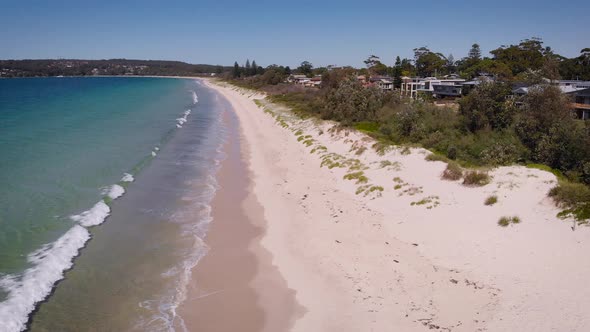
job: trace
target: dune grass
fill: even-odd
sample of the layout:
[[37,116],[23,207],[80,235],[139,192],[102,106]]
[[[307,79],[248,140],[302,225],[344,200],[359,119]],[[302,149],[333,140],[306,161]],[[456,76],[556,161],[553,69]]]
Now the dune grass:
[[453,162],[449,162],[447,165],[446,169],[442,172],[441,178],[445,180],[456,181],[462,178],[463,174],[463,170],[462,169],[458,164]]
[[485,172],[477,171],[473,170],[475,171],[469,171],[465,173],[464,178],[463,185],[468,186],[474,187],[479,186],[484,186],[490,183],[491,179],[489,175]]
[[487,197],[484,203],[486,206],[490,206],[496,204],[498,200],[498,199],[496,195],[492,195],[488,197]]
[[361,184],[366,183],[368,182],[368,178],[365,176],[363,171],[356,171],[358,172],[354,172],[346,174],[343,178],[346,180],[356,180],[356,184]]
[[504,216],[500,218],[498,222],[498,225],[502,227],[506,227],[512,224],[517,224],[521,223],[521,219],[517,216],[508,217]]

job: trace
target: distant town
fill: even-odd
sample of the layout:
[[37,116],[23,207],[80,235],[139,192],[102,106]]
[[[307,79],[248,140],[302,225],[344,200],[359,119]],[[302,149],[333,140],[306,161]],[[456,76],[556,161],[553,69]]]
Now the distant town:
[[219,74],[230,70],[230,67],[217,66],[213,65],[190,64],[178,61],[140,60],[117,59],[101,60],[57,59],[49,59],[45,60],[0,60],[0,77],[8,78],[21,77],[41,77],[64,76],[89,76],[112,75],[128,75],[126,76],[139,75],[144,76],[149,75],[172,76],[190,76],[215,73]]

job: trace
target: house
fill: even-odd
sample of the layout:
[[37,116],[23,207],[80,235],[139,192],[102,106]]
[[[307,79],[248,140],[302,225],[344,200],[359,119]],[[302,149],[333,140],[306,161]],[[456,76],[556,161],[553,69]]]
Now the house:
[[441,83],[432,84],[433,91],[432,93],[433,97],[437,98],[454,97],[461,97],[463,93],[463,85],[460,83],[452,83],[447,84]]
[[371,76],[369,79],[369,85],[371,86],[375,86],[382,90],[383,91],[393,91],[393,80],[391,77],[385,76]]
[[574,93],[574,101],[573,106],[576,113],[577,117],[581,119],[586,120],[590,119],[590,87],[585,89],[579,90]]
[[302,84],[302,80],[303,81],[307,79],[307,77],[306,75],[296,74],[292,74],[294,75],[290,75],[287,79],[288,84],[289,83]]
[[383,78],[376,82],[377,87],[383,91],[393,91],[393,80]]
[[559,80],[551,82],[561,87],[570,87],[578,89],[583,89],[590,88],[590,81],[570,80]]
[[416,98],[417,96],[417,92],[418,88],[422,83],[421,78],[411,78],[405,76],[401,78],[402,82],[400,88],[400,95],[403,96],[409,96],[412,98]]
[[317,87],[317,88],[321,87],[322,79],[322,77],[320,76],[316,76],[312,78],[307,80],[304,84],[304,86],[309,87]]
[[[462,88],[461,84],[466,81],[463,79],[439,79],[435,77],[419,78],[402,77],[401,91],[401,95],[411,96],[411,98],[417,98],[418,93],[422,93],[431,94],[435,97],[447,97],[449,96],[454,97],[461,96],[462,92]],[[434,91],[436,86],[436,92]]]

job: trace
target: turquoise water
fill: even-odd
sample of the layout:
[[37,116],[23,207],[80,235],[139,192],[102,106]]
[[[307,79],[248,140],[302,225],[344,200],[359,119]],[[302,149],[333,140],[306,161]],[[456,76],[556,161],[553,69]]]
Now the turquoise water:
[[[177,285],[180,278],[187,278],[182,272],[193,266],[203,252],[197,249],[208,223],[207,204],[214,191],[214,170],[220,159],[223,130],[220,117],[223,102],[194,80],[149,78],[34,78],[26,79],[0,80],[0,290],[0,331],[17,331],[25,329],[49,331],[88,330],[99,321],[108,329],[174,330],[181,325],[173,310],[182,297]],[[125,300],[104,297],[105,291],[128,283],[134,284],[124,290]],[[152,277],[138,284],[136,274],[148,271]],[[118,310],[111,323],[103,318],[110,310]],[[168,249],[154,252],[154,243],[167,244]],[[122,310],[115,303],[124,303],[126,310]]]

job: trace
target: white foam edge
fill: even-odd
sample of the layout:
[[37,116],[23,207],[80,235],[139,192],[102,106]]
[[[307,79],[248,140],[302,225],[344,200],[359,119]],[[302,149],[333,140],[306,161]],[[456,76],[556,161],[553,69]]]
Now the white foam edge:
[[104,222],[106,218],[110,213],[110,209],[108,205],[102,200],[97,203],[89,210],[85,211],[78,215],[73,215],[69,217],[76,222],[85,227],[90,227],[98,225]]
[[37,303],[44,300],[51,292],[56,282],[64,278],[64,271],[72,267],[74,258],[78,255],[79,251],[90,238],[89,231],[79,225],[75,225],[58,239],[54,242],[46,245],[34,252],[28,255],[28,261],[35,265],[24,271],[21,276],[5,275],[0,278],[0,286],[5,289],[8,294],[5,300],[0,303],[0,314],[1,330],[6,332],[21,331],[26,329],[30,313],[34,310]]
[[124,173],[123,177],[121,178],[121,182],[133,182],[134,180],[134,179],[133,175],[132,175],[128,173]]

